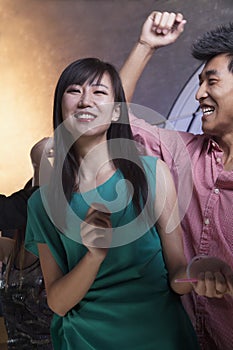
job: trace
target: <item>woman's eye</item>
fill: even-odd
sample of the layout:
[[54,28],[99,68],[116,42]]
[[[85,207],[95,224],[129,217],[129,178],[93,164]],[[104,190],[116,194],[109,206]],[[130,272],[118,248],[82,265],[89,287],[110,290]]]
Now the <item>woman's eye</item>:
[[75,93],[73,94],[77,93],[81,93],[81,90],[79,89],[73,88],[71,88],[67,90],[67,93]]
[[102,90],[97,90],[93,92],[95,93],[93,94],[100,94],[107,95],[107,92]]

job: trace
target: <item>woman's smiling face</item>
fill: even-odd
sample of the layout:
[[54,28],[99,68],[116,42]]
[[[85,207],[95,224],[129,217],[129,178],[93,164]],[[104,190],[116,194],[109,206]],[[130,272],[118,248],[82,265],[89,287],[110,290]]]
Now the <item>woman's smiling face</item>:
[[71,132],[75,136],[93,136],[101,133],[105,135],[112,121],[116,121],[119,117],[119,108],[116,107],[114,101],[114,93],[110,77],[109,77],[108,73],[104,73],[100,81],[97,77],[93,82],[86,82],[82,85],[75,84],[68,86],[63,95],[62,102],[62,114],[67,130]]

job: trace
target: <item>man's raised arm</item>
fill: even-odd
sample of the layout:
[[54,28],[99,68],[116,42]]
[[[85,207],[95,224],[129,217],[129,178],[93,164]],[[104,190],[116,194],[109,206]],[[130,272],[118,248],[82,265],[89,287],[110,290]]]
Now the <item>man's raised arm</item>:
[[138,41],[132,50],[120,71],[120,74],[125,92],[127,101],[130,102],[132,98],[138,81],[145,67],[152,56],[155,50],[163,46],[166,46],[176,41],[179,36],[183,32],[186,21],[181,13],[174,14],[176,13],[161,12],[153,11],[148,17],[143,25]]

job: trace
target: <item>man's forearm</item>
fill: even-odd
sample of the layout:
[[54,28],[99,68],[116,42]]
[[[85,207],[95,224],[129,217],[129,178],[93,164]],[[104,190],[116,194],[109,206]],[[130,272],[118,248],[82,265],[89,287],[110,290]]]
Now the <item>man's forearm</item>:
[[181,13],[173,13],[153,11],[147,18],[142,27],[138,42],[134,47],[128,57],[120,72],[120,74],[125,92],[127,101],[130,102],[134,93],[138,81],[145,67],[152,56],[154,51],[161,47],[164,47],[175,42],[182,32],[183,32],[186,21]]
[[153,54],[155,50],[145,43],[137,42],[126,60],[120,71],[120,75],[125,93],[127,102],[130,102],[133,96],[138,81],[143,71]]

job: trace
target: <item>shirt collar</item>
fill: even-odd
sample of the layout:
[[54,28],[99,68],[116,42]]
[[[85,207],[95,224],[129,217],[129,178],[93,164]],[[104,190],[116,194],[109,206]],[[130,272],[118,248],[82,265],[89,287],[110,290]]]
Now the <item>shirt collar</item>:
[[222,151],[222,150],[216,141],[212,138],[208,137],[207,151],[208,153],[212,151]]

